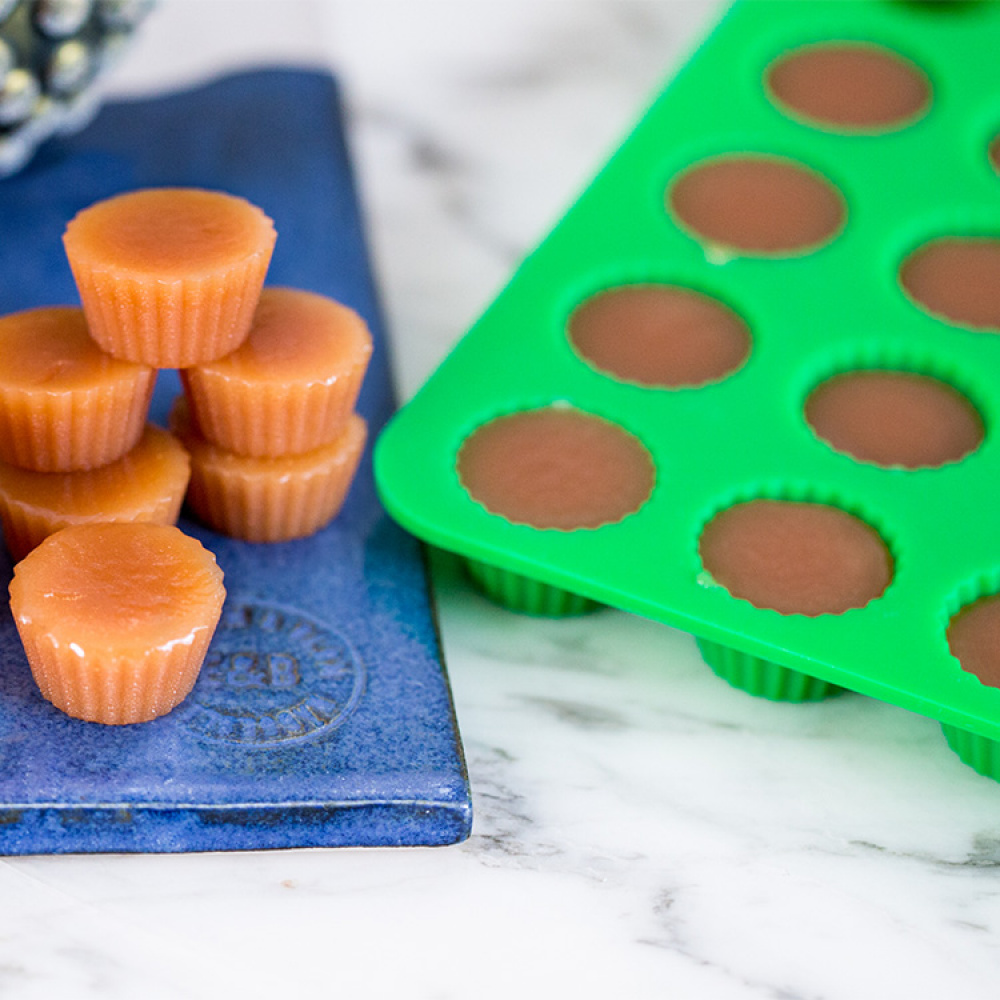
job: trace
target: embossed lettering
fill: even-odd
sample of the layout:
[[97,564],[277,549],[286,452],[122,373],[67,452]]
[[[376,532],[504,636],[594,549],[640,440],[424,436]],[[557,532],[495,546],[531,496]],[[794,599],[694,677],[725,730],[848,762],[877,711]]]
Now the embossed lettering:
[[230,601],[195,689],[185,705],[183,719],[188,728],[204,739],[261,748],[306,738],[341,723],[353,710],[364,690],[364,668],[345,639],[335,631],[307,615],[277,606],[238,601]]
[[295,657],[289,654],[268,654],[267,662],[269,682],[271,686],[278,688],[293,688],[299,683],[300,675],[298,662]]

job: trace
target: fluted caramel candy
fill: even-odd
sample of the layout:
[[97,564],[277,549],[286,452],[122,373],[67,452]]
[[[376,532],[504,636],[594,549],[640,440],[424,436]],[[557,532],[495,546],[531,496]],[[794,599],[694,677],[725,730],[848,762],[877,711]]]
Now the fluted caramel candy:
[[470,497],[489,511],[514,523],[555,530],[595,529],[621,520],[643,506],[653,491],[655,472],[651,456],[639,440],[614,423],[570,406],[553,406],[501,416],[475,430],[461,445],[456,462],[457,475]]
[[980,598],[962,609],[951,619],[947,632],[947,639],[950,651],[960,662],[964,670],[977,676],[984,684],[995,687],[1000,686],[1000,597],[994,594]]
[[89,336],[83,311],[73,307],[42,307],[0,317],[0,461],[41,472],[62,472],[93,468],[117,460],[136,444],[144,428],[155,372],[150,366],[119,360],[101,350]]
[[804,46],[782,56],[768,70],[765,80],[770,95],[779,106],[817,127],[846,132],[877,133],[899,128],[915,119],[927,110],[931,99],[931,87],[925,76],[916,66],[893,51],[870,43],[836,41]]
[[250,542],[276,542],[308,537],[329,523],[340,512],[361,458],[367,434],[366,422],[356,414],[350,415],[339,437],[332,443],[302,454],[270,458],[238,455],[205,441],[191,420],[184,396],[177,398],[169,423],[191,455],[191,479],[186,500],[194,515],[222,534]]
[[218,358],[239,346],[248,333],[276,239],[272,220],[245,199],[224,193],[191,188],[163,188],[129,192],[95,204],[80,212],[66,227],[64,245],[93,337],[109,354],[161,368],[183,367]]
[[171,710],[192,690],[221,613],[225,592],[222,573],[213,555],[199,543],[172,526],[143,523],[96,523],[69,527],[49,537],[17,566],[10,587],[11,610],[34,677],[44,698],[74,718],[109,724],[146,722]]
[[69,525],[102,521],[145,521],[170,524],[177,520],[190,473],[190,459],[185,449],[173,435],[153,425],[147,425],[139,443],[123,457],[108,465],[87,471],[64,473],[38,473],[0,462],[0,512],[7,548],[15,560],[22,558],[47,536]]
[[970,402],[952,386],[929,376],[903,371],[863,370],[839,374],[820,385],[808,398],[805,408],[806,419],[817,435],[837,450],[863,461],[881,466],[911,469],[935,467],[958,461],[979,447],[984,437],[983,422]]
[[722,256],[793,256],[811,252],[832,239],[842,230],[847,217],[846,203],[838,190],[825,178],[803,164],[780,157],[741,153],[712,158],[687,168],[669,187],[666,205],[679,223],[712,252]]
[[274,287],[264,289],[248,337],[239,348],[222,358],[184,371],[182,376],[191,409],[204,438],[222,448],[242,455],[271,457],[303,453],[329,444],[341,435],[354,407],[372,350],[372,338],[364,321],[355,311],[325,296],[302,290]]
[[812,616],[840,613],[864,606],[881,595],[892,580],[893,560],[878,533],[862,520],[834,506],[819,503],[760,499],[734,505],[715,516],[707,525],[700,538],[699,551],[705,570],[732,595],[756,606],[788,614]]
[[945,237],[925,243],[908,256],[900,269],[899,278],[902,287],[915,303],[931,315],[948,323],[991,333],[1000,333],[1000,240],[994,236]]
[[751,337],[745,322],[722,302],[690,289],[673,285],[637,284],[616,287],[600,292],[580,305],[571,315],[567,331],[574,350],[591,366],[615,378],[646,386],[677,388],[698,386],[720,380],[742,365],[750,351]]

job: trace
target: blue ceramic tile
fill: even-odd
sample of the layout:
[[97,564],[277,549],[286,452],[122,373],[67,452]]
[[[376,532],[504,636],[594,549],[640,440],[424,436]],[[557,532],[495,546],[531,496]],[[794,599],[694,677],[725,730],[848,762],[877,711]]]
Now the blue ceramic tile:
[[[421,549],[387,518],[376,497],[371,476],[370,443],[394,407],[390,372],[333,80],[325,74],[296,70],[264,70],[225,78],[191,92],[107,106],[85,133],[49,144],[25,173],[0,183],[0,312],[79,301],[60,245],[64,225],[81,207],[127,188],[190,184],[243,194],[273,217],[279,234],[268,283],[293,285],[333,296],[361,311],[374,331],[376,347],[358,406],[370,427],[369,449],[343,511],[332,525],[311,539],[271,546],[234,542],[186,520],[181,526],[216,552],[229,591],[222,621],[195,689],[184,703],[163,719],[137,726],[107,727],[68,719],[37,693],[9,614],[0,614],[0,852],[9,854],[114,851],[191,851],[334,845],[446,844],[468,836],[471,814],[467,776],[430,603]],[[179,384],[174,372],[160,373],[152,416],[162,421]]]

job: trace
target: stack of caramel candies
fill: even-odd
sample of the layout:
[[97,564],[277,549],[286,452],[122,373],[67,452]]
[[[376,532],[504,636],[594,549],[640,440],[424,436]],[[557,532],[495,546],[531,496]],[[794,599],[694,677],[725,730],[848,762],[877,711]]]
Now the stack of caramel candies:
[[[44,307],[0,318],[0,511],[7,547],[18,564],[11,589],[13,614],[43,695],[71,715],[102,722],[134,722],[166,712],[190,691],[225,594],[212,554],[207,552],[205,621],[167,620],[166,606],[190,610],[205,602],[180,600],[175,584],[198,574],[164,567],[162,583],[171,600],[139,599],[149,578],[132,580],[130,563],[146,570],[168,553],[191,542],[174,527],[185,495],[193,512],[217,531],[256,543],[306,537],[337,516],[361,458],[367,426],[353,410],[372,349],[369,331],[357,313],[319,294],[284,288],[263,288],[277,233],[263,211],[238,196],[202,190],[175,188],[132,191],[80,211],[65,230],[64,244],[83,307]],[[173,407],[170,433],[147,422],[157,368],[180,368],[185,391]],[[102,619],[98,633],[77,623],[65,633],[68,604],[85,605],[89,579],[97,589]],[[180,670],[158,654],[185,646],[202,650]],[[119,635],[111,623],[117,614],[132,632],[136,615],[154,615],[150,629]],[[113,551],[132,553],[125,562]]]
[[[360,459],[367,428],[353,410],[371,352],[371,337],[361,317],[343,305],[311,292],[263,287],[276,237],[272,221],[258,208],[239,197],[212,191],[174,188],[133,191],[90,206],[69,222],[63,241],[83,307],[35,309],[0,319],[0,511],[9,550],[19,560],[50,532],[79,521],[176,521],[186,489],[190,509],[218,532],[249,541],[280,541],[310,535],[338,513]],[[156,368],[180,368],[189,403],[174,406],[170,434],[146,422]]]

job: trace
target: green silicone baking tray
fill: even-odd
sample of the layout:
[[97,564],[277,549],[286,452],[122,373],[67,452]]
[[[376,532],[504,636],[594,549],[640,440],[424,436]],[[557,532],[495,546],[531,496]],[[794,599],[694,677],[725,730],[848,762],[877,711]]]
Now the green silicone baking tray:
[[[974,599],[1000,590],[1000,512],[993,498],[1000,462],[1000,336],[937,318],[916,306],[900,288],[899,266],[916,247],[943,236],[1000,239],[1000,177],[987,152],[1000,130],[1000,3],[738,1],[655,101],[597,177],[414,398],[391,422],[375,449],[377,483],[388,511],[416,536],[466,557],[479,584],[507,603],[544,614],[583,610],[590,602],[607,603],[693,632],[714,668],[750,691],[796,701],[843,686],[939,719],[952,746],[972,765],[995,776],[993,741],[1000,740],[1000,692],[963,669],[949,651],[945,632],[952,615]],[[583,531],[542,530],[509,522],[470,499],[456,475],[456,455],[469,434],[500,415],[565,403],[621,426],[645,444],[656,467],[655,489],[643,507],[618,522]],[[877,529],[894,559],[894,578],[881,597],[841,614],[783,615],[734,598],[704,571],[697,548],[702,528],[719,509],[758,496],[838,505]],[[587,364],[570,346],[566,326],[573,309],[603,289],[637,283],[679,284],[723,301],[746,321],[753,340],[748,360],[730,376],[698,388],[652,388],[613,379]],[[843,196],[846,226],[824,246],[796,256],[720,254],[678,225],[665,202],[672,180],[697,161],[738,153],[789,158],[826,178]],[[932,469],[885,468],[857,461],[820,441],[803,418],[805,398],[828,375],[859,368],[896,368],[931,375],[957,388],[977,409],[986,433],[978,449],[961,460]],[[835,39],[883,45],[920,69],[931,85],[932,101],[915,120],[878,134],[824,130],[784,112],[761,84],[768,66],[794,48]]]

